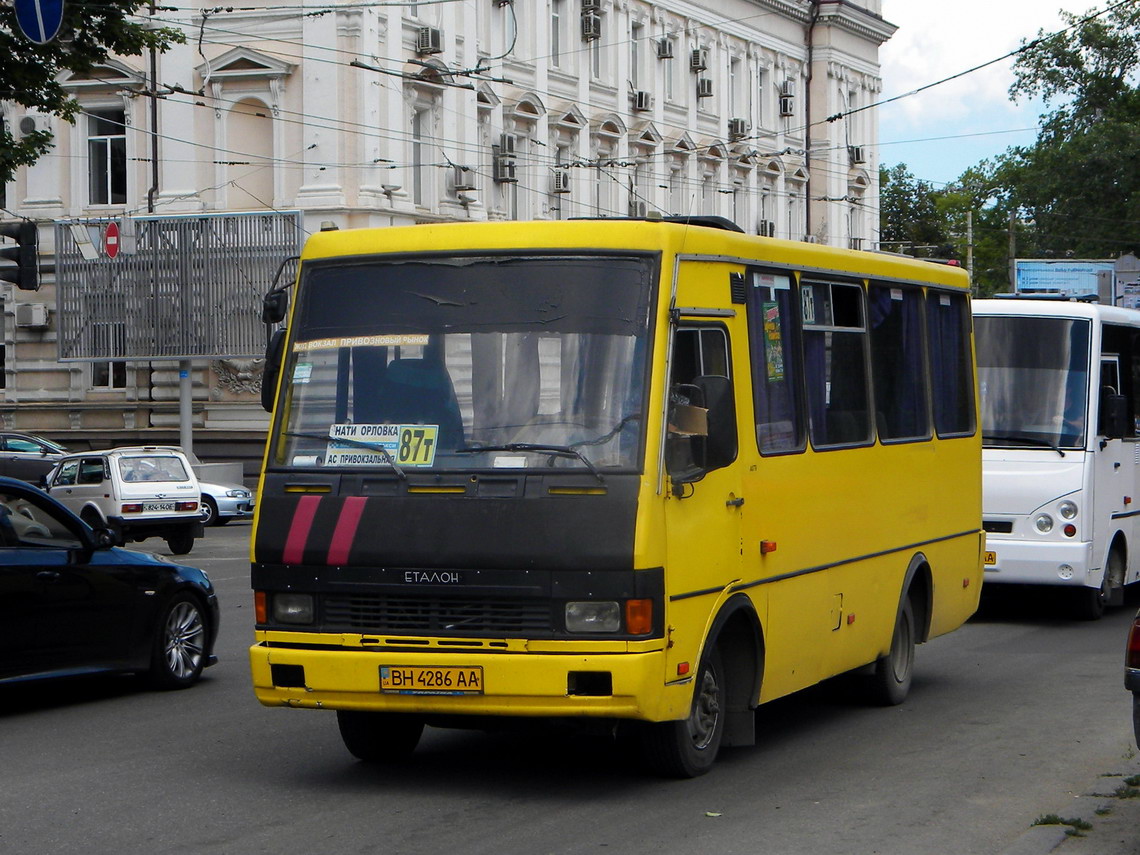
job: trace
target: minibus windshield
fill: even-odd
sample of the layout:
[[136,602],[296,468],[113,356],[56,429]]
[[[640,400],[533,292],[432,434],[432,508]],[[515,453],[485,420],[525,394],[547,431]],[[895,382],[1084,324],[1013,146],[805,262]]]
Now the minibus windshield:
[[312,261],[303,266],[281,399],[277,407],[271,464],[293,468],[384,469],[402,477],[418,469],[583,469],[591,473],[607,468],[634,470],[641,459],[651,291],[657,268],[655,256],[484,256]]
[[982,407],[983,441],[986,447],[1012,447],[1079,448],[1084,446],[1087,423],[1090,326],[1088,320],[1042,317],[980,316],[975,318],[977,358]]

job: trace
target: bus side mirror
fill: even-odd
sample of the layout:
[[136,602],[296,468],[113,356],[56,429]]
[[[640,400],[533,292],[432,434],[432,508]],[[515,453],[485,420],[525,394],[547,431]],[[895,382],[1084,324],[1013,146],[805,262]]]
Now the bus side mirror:
[[1128,406],[1126,396],[1115,394],[1107,394],[1102,399],[1102,416],[1101,421],[1102,433],[1108,438],[1120,438],[1127,435],[1128,413]]
[[288,307],[288,293],[283,290],[273,290],[264,295],[261,317],[262,322],[270,325],[282,322],[285,318]]
[[261,405],[268,412],[272,412],[283,355],[286,330],[281,329],[274,331],[267,346],[261,386]]
[[677,384],[672,388],[666,449],[666,465],[674,484],[692,483],[699,480],[709,471],[726,466],[737,457],[737,444],[735,406],[731,381],[727,377],[710,375],[696,378],[692,384]]
[[708,412],[708,431],[705,441],[705,454],[704,467],[705,471],[725,467],[737,458],[737,439],[735,406],[732,384],[728,377],[711,375],[696,378],[693,383],[701,389]]

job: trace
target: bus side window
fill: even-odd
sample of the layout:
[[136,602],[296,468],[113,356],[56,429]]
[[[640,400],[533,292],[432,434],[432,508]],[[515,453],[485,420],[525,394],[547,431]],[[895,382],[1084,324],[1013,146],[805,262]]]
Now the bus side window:
[[667,468],[676,479],[693,480],[705,471],[726,466],[735,459],[737,452],[734,393],[732,388],[727,332],[721,327],[682,327],[675,331],[670,382],[670,421],[666,452]]
[[869,394],[863,292],[859,286],[839,283],[806,282],[801,284],[804,351],[804,370],[807,392],[809,430],[813,447],[864,444],[871,440],[871,421],[868,400]]
[[868,292],[872,372],[877,429],[881,440],[888,441],[926,439],[930,437],[928,410],[928,390],[923,347],[922,292],[918,288],[872,285]]
[[927,298],[927,334],[932,382],[935,428],[939,436],[972,434],[976,426],[968,333],[970,322],[966,298],[963,294],[929,291]]
[[793,280],[789,275],[752,271],[748,280],[747,305],[751,354],[751,367],[754,395],[753,403],[757,443],[761,454],[774,454],[803,450],[805,438],[797,326],[795,321]]

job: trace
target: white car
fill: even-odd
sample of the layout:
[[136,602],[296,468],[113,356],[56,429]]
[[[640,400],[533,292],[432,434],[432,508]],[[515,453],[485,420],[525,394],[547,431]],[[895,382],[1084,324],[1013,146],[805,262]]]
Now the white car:
[[223,525],[232,520],[252,519],[254,504],[251,491],[242,485],[230,483],[219,483],[199,480],[204,525]]
[[189,554],[195,539],[204,535],[200,487],[188,460],[179,448],[168,446],[139,446],[71,454],[63,458],[48,477],[46,489],[50,494],[94,528],[108,527],[123,541],[141,541],[151,537],[163,537],[173,555]]

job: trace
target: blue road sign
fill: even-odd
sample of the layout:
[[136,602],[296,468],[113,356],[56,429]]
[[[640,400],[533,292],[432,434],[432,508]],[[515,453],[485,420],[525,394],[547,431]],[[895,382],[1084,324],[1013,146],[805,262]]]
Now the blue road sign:
[[18,24],[25,37],[38,44],[46,44],[56,36],[62,23],[64,0],[14,0],[14,9]]

